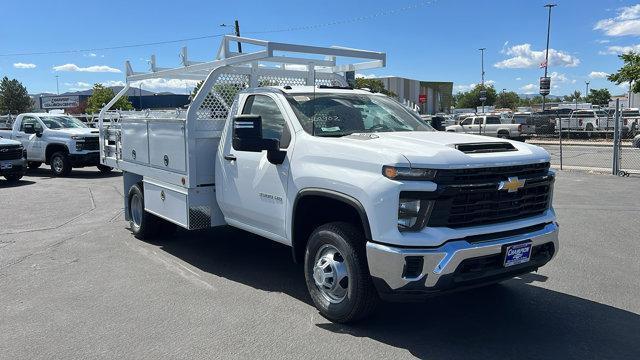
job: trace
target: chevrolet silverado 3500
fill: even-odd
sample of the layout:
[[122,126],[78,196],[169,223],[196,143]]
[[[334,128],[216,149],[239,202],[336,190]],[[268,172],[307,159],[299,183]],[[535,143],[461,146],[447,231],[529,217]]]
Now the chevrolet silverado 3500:
[[[127,85],[101,112],[99,119],[101,163],[123,170],[125,216],[135,237],[144,239],[178,226],[191,230],[230,225],[290,246],[294,260],[304,263],[305,281],[313,302],[322,315],[335,322],[353,322],[371,313],[379,299],[400,300],[420,299],[449,291],[494,283],[536,270],[551,260],[558,251],[558,226],[552,204],[554,174],[549,167],[549,154],[541,148],[519,142],[465,134],[437,132],[420,121],[419,115],[387,96],[349,88],[341,72],[385,66],[386,54],[340,47],[305,46],[226,36],[214,61],[192,62],[183,48],[183,67],[158,69],[152,56],[150,73],[136,73],[126,63],[127,83],[156,78],[199,79],[204,81],[187,110],[130,112],[108,110],[127,90]],[[255,52],[231,53],[230,41],[259,48]],[[365,61],[337,64],[337,57]],[[295,71],[282,65],[299,64]]]
[[10,130],[0,130],[0,137],[16,140],[22,143],[27,152],[28,168],[38,168],[44,163],[50,165],[53,176],[67,176],[75,168],[89,166],[97,166],[102,173],[112,171],[111,167],[101,165],[99,161],[99,140],[98,131],[88,127],[78,119],[64,114],[44,113],[26,113],[18,115]]

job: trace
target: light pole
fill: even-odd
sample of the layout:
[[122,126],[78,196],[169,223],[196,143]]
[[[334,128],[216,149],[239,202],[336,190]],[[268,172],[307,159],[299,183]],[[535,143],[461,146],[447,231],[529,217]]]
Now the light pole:
[[59,75],[55,75],[56,80],[56,84],[57,94],[58,95],[60,94],[59,89]]
[[[240,32],[239,21],[236,19],[234,22],[234,26],[235,36],[240,37]],[[242,49],[241,44],[239,41],[237,44],[239,54],[240,53],[242,53]],[[231,26],[226,24],[222,23],[224,24],[220,24],[221,27],[227,27]]]
[[487,48],[479,48],[479,49],[481,53],[481,84],[480,99],[482,103],[482,113],[485,113],[484,109],[486,98],[486,92],[484,89],[484,77],[485,73],[484,68],[484,52]]
[[[544,71],[544,75],[545,79],[547,77],[548,63],[549,43],[550,35],[551,9],[556,6],[558,5],[556,4],[545,4],[547,5],[543,6],[548,8],[548,26],[547,30],[546,49],[545,56]],[[543,96],[542,111],[544,112],[545,109],[546,95],[545,93]]]
[[585,99],[586,102],[586,99],[589,95],[589,86],[590,82],[589,81],[585,81],[586,86]]

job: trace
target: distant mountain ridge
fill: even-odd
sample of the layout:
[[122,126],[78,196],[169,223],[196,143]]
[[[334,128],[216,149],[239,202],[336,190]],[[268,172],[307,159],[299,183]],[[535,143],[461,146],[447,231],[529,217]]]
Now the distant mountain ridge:
[[[148,91],[148,90],[131,87],[127,92],[127,96],[143,96],[164,95],[175,94],[171,92],[159,92],[159,93]],[[59,96],[88,96],[92,95],[93,91],[91,88],[86,90],[75,91],[62,93]],[[57,94],[49,93],[38,93],[36,94],[30,94],[31,97],[56,96],[58,96]],[[115,93],[120,92],[123,88],[123,86],[113,86],[109,88]]]

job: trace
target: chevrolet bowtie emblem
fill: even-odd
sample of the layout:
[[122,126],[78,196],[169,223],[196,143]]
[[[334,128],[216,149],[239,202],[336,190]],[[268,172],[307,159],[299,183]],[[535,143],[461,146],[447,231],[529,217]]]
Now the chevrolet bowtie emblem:
[[509,177],[507,181],[502,181],[499,183],[498,190],[505,190],[509,192],[509,193],[513,192],[517,192],[519,189],[523,188],[525,184],[525,180],[520,180],[516,177]]

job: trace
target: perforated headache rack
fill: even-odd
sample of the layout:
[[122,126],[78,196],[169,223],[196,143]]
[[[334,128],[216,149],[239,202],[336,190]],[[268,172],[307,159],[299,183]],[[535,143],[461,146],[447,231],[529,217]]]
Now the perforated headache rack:
[[[184,121],[187,152],[194,150],[196,141],[201,138],[218,138],[231,109],[236,94],[243,89],[264,86],[292,86],[301,85],[348,86],[343,72],[384,67],[386,62],[386,53],[361,50],[342,47],[320,47],[267,41],[227,35],[223,38],[215,59],[206,63],[189,60],[186,46],[181,51],[182,66],[175,68],[162,68],[157,66],[155,54],[150,57],[150,72],[143,73],[134,71],[127,60],[126,65],[126,86],[101,110],[98,120],[102,139],[100,149],[103,163],[117,167],[122,158],[121,153],[121,136],[119,124],[120,119],[131,119]],[[151,79],[173,79],[202,81],[202,85],[186,110],[156,111],[108,111],[118,99],[126,94],[131,84]],[[231,51],[229,46],[234,43],[242,43],[242,48],[250,51],[241,53]]]

